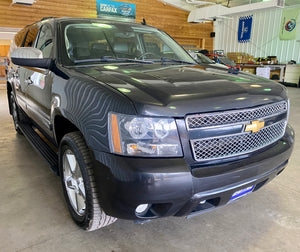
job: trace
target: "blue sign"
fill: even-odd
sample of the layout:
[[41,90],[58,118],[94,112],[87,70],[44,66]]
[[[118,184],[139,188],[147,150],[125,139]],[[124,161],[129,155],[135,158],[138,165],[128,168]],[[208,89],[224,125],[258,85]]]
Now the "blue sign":
[[243,43],[251,42],[250,41],[251,36],[252,22],[252,14],[251,16],[247,16],[241,17],[239,19],[238,39],[238,42]]
[[106,0],[97,0],[97,17],[101,17],[100,18],[104,17],[114,19],[118,19],[118,18],[135,20],[135,4],[126,3],[122,2],[118,2]]

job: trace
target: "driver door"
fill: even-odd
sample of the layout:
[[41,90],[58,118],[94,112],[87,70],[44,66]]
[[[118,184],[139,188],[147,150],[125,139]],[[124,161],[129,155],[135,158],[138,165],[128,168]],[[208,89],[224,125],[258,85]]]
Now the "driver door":
[[[47,134],[51,136],[50,116],[51,106],[51,95],[53,76],[52,71],[38,68],[27,68],[24,78],[28,86],[26,91],[27,113],[40,128]],[[43,58],[53,58],[53,34],[52,27],[46,23],[41,26],[37,39],[35,43],[35,47],[43,52]]]

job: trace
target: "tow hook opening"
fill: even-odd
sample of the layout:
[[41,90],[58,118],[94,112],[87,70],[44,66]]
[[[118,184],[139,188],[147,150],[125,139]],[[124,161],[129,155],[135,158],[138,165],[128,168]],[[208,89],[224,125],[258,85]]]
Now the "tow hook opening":
[[207,210],[211,208],[213,208],[217,207],[220,201],[220,197],[218,197],[214,198],[205,200],[201,200],[194,210],[190,213],[190,215],[194,215],[192,214],[194,213]]
[[257,184],[256,185],[253,191],[254,192],[261,188],[263,186],[267,183],[268,179],[267,179],[263,181],[262,181]]

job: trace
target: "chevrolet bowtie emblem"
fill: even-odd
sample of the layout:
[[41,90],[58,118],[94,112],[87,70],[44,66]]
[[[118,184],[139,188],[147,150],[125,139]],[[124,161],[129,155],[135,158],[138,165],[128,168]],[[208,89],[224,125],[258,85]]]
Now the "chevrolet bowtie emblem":
[[251,124],[246,125],[245,132],[252,131],[250,132],[255,133],[257,132],[262,128],[265,126],[265,122],[263,121],[261,122],[257,120],[258,121],[252,121]]

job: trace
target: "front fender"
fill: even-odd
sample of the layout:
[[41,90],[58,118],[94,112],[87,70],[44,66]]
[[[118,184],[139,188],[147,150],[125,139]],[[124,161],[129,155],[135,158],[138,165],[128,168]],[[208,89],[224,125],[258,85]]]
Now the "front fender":
[[108,113],[112,111],[120,113],[133,114],[137,114],[134,106],[129,99],[117,91],[109,87],[91,80],[79,77],[73,77],[66,82],[63,91],[63,95],[59,98],[61,99],[59,108],[57,108],[55,113],[59,113],[77,127],[83,135],[89,147],[94,150],[101,151],[109,151],[108,134]]

